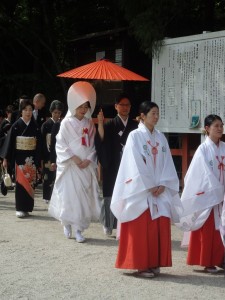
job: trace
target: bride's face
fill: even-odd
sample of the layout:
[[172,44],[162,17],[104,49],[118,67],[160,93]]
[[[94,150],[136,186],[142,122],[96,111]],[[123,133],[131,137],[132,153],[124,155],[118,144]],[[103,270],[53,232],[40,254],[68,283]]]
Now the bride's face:
[[82,120],[87,112],[89,108],[89,106],[88,102],[85,103],[76,108],[75,113],[75,115],[74,115],[77,119]]

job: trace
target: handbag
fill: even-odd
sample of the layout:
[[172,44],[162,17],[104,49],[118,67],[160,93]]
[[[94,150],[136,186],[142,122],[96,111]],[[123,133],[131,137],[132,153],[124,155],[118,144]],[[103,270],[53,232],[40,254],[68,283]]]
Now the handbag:
[[7,187],[10,187],[12,186],[12,181],[10,176],[7,172],[7,168],[5,171],[4,169],[2,165],[1,164],[2,174],[2,181],[7,189]]
[[12,181],[10,175],[7,173],[4,174],[4,179],[3,180],[6,187],[11,187],[12,185]]

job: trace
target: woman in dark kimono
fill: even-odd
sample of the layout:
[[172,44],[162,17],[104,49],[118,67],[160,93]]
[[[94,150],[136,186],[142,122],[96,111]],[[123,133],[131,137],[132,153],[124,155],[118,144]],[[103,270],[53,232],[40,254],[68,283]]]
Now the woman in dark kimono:
[[6,169],[10,163],[13,168],[15,165],[16,183],[15,197],[16,207],[16,216],[20,218],[27,216],[33,211],[34,203],[34,189],[37,178],[37,171],[40,170],[41,164],[40,156],[41,152],[41,138],[40,131],[32,115],[33,109],[33,104],[28,100],[24,100],[20,107],[22,115],[12,126],[7,136],[4,146],[4,156],[3,165]]
[[51,165],[51,137],[53,125],[60,119],[63,109],[63,105],[60,101],[56,100],[53,100],[50,106],[51,119],[50,117],[46,122],[44,122],[41,128],[42,139],[43,143],[43,196],[43,200],[47,203],[49,203],[51,196],[54,182],[56,174],[56,167]]

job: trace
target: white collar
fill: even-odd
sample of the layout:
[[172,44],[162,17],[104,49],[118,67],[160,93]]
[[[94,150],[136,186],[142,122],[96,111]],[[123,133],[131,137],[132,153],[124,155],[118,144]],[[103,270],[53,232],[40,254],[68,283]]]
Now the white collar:
[[26,123],[22,117],[21,118],[26,125],[28,126],[31,120],[27,122]]
[[127,126],[128,118],[127,116],[127,119],[124,121],[120,115],[118,113],[118,116],[121,120],[124,126],[126,127]]
[[220,146],[220,140],[218,145],[217,145],[211,140],[209,136],[208,137],[207,135],[206,140],[205,142],[214,147],[217,148]]

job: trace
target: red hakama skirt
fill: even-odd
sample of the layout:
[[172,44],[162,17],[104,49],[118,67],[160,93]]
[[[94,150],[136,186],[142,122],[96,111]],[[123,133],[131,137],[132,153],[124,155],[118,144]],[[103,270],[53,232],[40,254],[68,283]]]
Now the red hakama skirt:
[[171,243],[171,228],[170,219],[167,217],[160,217],[154,220],[151,217],[150,210],[148,209],[136,219],[132,221],[121,223],[119,246],[117,258],[115,266],[116,268],[145,270],[150,268],[161,267],[168,267],[172,266]]
[[216,266],[220,266],[223,264],[224,256],[224,248],[220,234],[220,231],[215,229],[214,214],[213,209],[208,218],[204,224],[200,229],[191,232],[189,245],[188,248],[187,265],[198,265],[208,267]]

